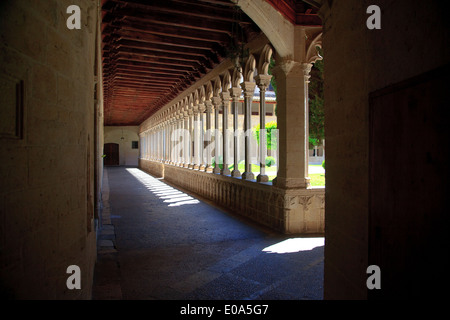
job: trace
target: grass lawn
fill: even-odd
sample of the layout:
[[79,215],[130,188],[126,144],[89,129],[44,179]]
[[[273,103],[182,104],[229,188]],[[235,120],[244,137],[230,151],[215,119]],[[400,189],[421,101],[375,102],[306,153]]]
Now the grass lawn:
[[[308,174],[311,179],[311,186],[325,186],[325,174],[323,173],[317,173],[313,174]],[[275,166],[273,167],[266,167],[266,175],[268,175],[269,179],[269,181],[272,181],[277,175],[277,167]],[[260,169],[259,165],[252,164],[251,168],[256,178],[259,174]],[[241,162],[238,167],[239,170],[242,174],[245,170],[245,164]],[[233,164],[228,166],[230,171],[231,171],[235,168]],[[321,165],[310,165],[313,166],[321,167]],[[222,168],[222,165],[219,165],[220,168]]]
[[325,174],[309,174],[311,186],[325,186]]

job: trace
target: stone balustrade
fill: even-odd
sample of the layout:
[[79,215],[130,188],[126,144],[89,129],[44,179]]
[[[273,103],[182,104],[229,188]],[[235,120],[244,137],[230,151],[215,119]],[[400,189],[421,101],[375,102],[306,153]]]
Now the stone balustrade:
[[288,234],[324,234],[325,196],[325,188],[293,189],[282,189],[267,183],[258,183],[229,176],[204,172],[166,164],[156,161],[140,159],[139,164],[141,169],[157,177],[163,177],[166,181],[214,202],[224,208],[277,231]]

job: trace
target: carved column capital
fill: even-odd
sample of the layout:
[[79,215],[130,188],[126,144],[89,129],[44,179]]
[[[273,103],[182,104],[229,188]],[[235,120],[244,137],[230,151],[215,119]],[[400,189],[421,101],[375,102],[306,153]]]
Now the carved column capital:
[[232,87],[234,88],[230,88],[229,91],[230,95],[233,100],[234,101],[238,99],[239,99],[240,96],[242,92],[242,89],[238,87]]
[[241,83],[241,87],[244,93],[244,96],[247,97],[253,97],[254,91],[255,91],[256,83],[248,81],[246,81]]
[[219,110],[219,108],[222,103],[222,99],[219,97],[213,97],[212,99],[212,103],[217,110]]
[[205,110],[211,112],[215,109],[214,108],[213,103],[209,100],[207,101],[205,101]]
[[261,90],[265,90],[270,84],[271,78],[272,80],[272,75],[266,75],[260,74],[262,75],[257,75],[255,78],[256,83]]

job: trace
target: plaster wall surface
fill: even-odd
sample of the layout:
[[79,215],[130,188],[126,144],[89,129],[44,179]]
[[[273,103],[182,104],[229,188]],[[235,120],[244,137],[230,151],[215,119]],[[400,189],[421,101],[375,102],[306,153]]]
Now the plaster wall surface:
[[126,127],[119,126],[115,127],[107,126],[104,129],[104,143],[115,143],[119,144],[119,165],[128,166],[138,166],[139,149],[132,149],[132,141],[139,141],[138,131],[140,127],[134,126],[124,126]]

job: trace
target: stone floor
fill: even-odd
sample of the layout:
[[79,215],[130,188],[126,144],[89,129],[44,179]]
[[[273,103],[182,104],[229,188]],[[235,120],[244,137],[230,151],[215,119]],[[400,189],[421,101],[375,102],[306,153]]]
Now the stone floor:
[[93,293],[93,300],[123,299],[128,300],[244,300],[322,300],[323,294],[324,237],[306,238],[278,234],[215,207],[212,203],[189,194],[147,174],[137,168],[109,167],[104,170],[103,210],[98,245],[98,260],[96,266]]

